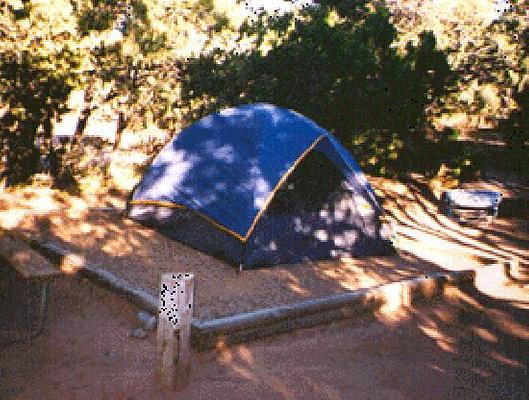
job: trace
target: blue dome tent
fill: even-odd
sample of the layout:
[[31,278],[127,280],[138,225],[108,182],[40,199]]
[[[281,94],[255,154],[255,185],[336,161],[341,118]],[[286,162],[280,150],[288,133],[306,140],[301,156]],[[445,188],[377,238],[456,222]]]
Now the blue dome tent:
[[388,248],[380,236],[379,218],[381,211],[373,192],[360,168],[346,149],[328,132],[309,119],[293,111],[268,104],[259,103],[230,108],[203,118],[181,132],[158,154],[133,192],[127,208],[130,217],[156,229],[168,236],[197,249],[247,267],[299,262],[307,259],[311,260],[377,254]]

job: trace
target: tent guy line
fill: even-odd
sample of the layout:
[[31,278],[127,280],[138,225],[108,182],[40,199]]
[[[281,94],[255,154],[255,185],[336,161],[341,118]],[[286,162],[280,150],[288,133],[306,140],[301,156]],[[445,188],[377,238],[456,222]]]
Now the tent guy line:
[[190,211],[194,213],[208,222],[212,224],[216,227],[224,231],[238,239],[242,242],[246,242],[249,235],[243,236],[221,224],[210,217],[194,209],[181,204],[166,201],[148,200],[143,200],[134,200],[130,201],[130,205],[150,205],[170,208],[181,209],[185,209]]

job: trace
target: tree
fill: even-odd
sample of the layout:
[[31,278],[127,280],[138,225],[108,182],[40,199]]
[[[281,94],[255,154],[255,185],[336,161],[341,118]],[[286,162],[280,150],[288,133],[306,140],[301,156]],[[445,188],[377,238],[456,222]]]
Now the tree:
[[[235,0],[174,0],[161,2],[153,0],[132,0],[127,3],[108,0],[104,1],[89,2],[79,10],[80,33],[100,38],[98,43],[90,49],[90,63],[93,72],[88,87],[96,87],[103,81],[113,86],[110,95],[102,101],[112,101],[114,108],[119,107],[125,124],[133,128],[140,128],[146,125],[155,124],[167,129],[174,129],[181,123],[181,112],[175,105],[179,99],[180,87],[180,66],[187,58],[195,57],[208,51],[215,47],[229,47],[244,13],[244,7]],[[120,28],[119,40],[114,41],[108,40],[109,32],[119,19],[123,22]],[[108,20],[107,15],[113,15],[113,19]],[[105,23],[93,23],[93,21],[105,21]]]
[[399,32],[397,46],[403,50],[409,40],[417,44],[421,32],[427,29],[433,31],[440,49],[448,52],[448,61],[456,79],[453,89],[446,95],[436,111],[438,114],[447,113],[462,113],[481,116],[481,120],[485,119],[496,120],[506,118],[516,106],[515,94],[520,77],[520,64],[522,32],[528,23],[526,14],[527,10],[526,2],[518,0],[501,2],[494,0],[388,0],[388,6],[391,12],[393,21]]
[[410,135],[423,132],[426,107],[443,94],[449,73],[445,55],[436,49],[435,37],[431,33],[422,35],[418,46],[410,45],[404,56],[391,46],[397,35],[386,9],[378,2],[352,1],[320,1],[319,6],[306,8],[298,12],[275,17],[262,13],[255,22],[241,26],[241,38],[254,37],[254,47],[215,52],[192,60],[185,65],[182,95],[184,106],[195,104],[196,108],[192,108],[191,119],[195,119],[214,110],[243,103],[265,101],[294,109],[308,116],[337,135],[372,172],[387,173],[390,164],[395,162],[398,150]]
[[519,57],[515,75],[512,84],[513,98],[515,102],[515,108],[511,111],[509,116],[501,125],[505,140],[508,154],[507,158],[510,162],[511,166],[519,173],[525,176],[529,175],[528,171],[529,165],[529,26],[520,26],[516,23],[510,26],[519,32],[511,32],[518,43]]
[[0,16],[0,35],[3,39],[0,43],[0,103],[6,108],[0,119],[1,154],[5,157],[6,166],[2,174],[7,178],[6,183],[10,185],[26,182],[37,169],[41,151],[48,146],[51,133],[51,121],[57,113],[64,111],[67,96],[76,83],[76,70],[79,66],[75,40],[75,21],[70,3],[63,0],[53,0],[52,4],[42,1],[23,2],[9,1],[7,7],[2,9]]

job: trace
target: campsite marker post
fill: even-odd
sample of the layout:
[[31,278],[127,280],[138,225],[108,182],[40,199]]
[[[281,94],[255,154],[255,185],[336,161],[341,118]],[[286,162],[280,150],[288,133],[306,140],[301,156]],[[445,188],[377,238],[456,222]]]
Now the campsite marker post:
[[157,344],[160,363],[160,382],[163,388],[172,389],[183,386],[188,382],[190,369],[191,343],[191,323],[193,311],[194,274],[164,273],[161,278],[158,328],[157,333]]

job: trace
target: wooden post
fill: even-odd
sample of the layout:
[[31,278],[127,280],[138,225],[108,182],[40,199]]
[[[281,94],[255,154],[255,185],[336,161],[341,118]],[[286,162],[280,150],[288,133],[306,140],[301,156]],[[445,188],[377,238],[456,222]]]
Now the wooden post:
[[189,379],[191,348],[191,324],[193,312],[193,302],[194,280],[193,274],[168,273],[162,274],[160,288],[159,318],[158,322],[157,339],[158,352],[160,359],[160,382],[163,388],[172,390],[185,385]]

